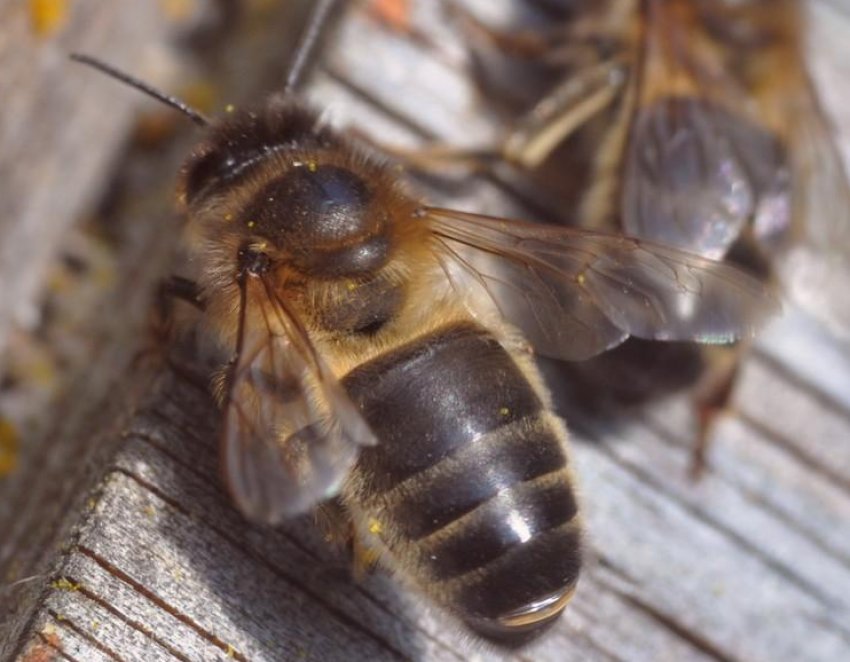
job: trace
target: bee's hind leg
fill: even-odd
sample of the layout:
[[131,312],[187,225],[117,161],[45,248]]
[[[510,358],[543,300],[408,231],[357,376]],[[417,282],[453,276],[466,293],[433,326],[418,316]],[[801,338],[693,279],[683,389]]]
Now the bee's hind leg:
[[504,136],[490,145],[474,146],[457,146],[437,142],[409,148],[384,144],[361,132],[353,132],[356,138],[399,160],[406,166],[426,172],[439,172],[448,167],[460,168],[468,172],[486,172],[496,163],[505,162],[524,170],[535,170],[574,132],[596,115],[610,106],[623,89],[626,79],[619,62],[609,61],[580,72],[557,86],[509,129]]
[[362,514],[352,513],[338,500],[332,500],[323,503],[315,510],[316,523],[326,541],[335,547],[350,550],[352,557],[351,573],[355,581],[361,581],[376,568],[385,550],[385,545],[380,537],[382,526],[377,519]]
[[733,346],[720,346],[708,348],[709,355],[708,367],[694,390],[693,400],[697,423],[696,439],[692,450],[689,474],[692,479],[697,480],[704,474],[707,464],[707,456],[715,426],[719,418],[732,410],[731,400],[740,370],[740,364],[744,350],[741,343]]
[[204,390],[209,390],[209,379],[177,358],[174,351],[175,329],[175,301],[182,301],[191,305],[195,310],[203,312],[206,306],[199,286],[192,280],[178,276],[171,276],[160,283],[156,291],[154,303],[149,324],[150,332],[150,341],[147,347],[142,348],[133,360],[133,365],[137,366],[144,361],[153,359],[168,365],[177,374]]

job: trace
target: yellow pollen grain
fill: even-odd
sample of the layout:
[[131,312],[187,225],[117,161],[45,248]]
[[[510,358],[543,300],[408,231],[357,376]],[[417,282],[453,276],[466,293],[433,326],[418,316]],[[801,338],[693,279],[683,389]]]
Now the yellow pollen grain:
[[346,287],[349,292],[353,291],[358,288],[357,287],[357,283],[353,281],[349,281],[346,283]]
[[371,534],[377,535],[382,533],[383,529],[382,525],[378,520],[374,519],[370,519],[368,529]]
[[314,161],[308,161],[306,165],[309,172],[314,173],[317,171],[318,167],[317,163]]
[[234,219],[233,214],[227,213],[229,214],[225,214],[224,219],[225,221],[230,222]]
[[509,408],[505,406],[504,406],[499,409],[499,415],[504,418],[509,416],[511,412]]
[[234,112],[235,112],[235,106],[232,104],[227,104],[224,109],[226,113],[230,114]]
[[579,285],[584,285],[586,281],[586,277],[584,273],[579,273],[576,277],[576,281],[577,281]]
[[254,228],[256,224],[256,222],[252,220],[253,221],[248,221],[246,224],[248,228]]

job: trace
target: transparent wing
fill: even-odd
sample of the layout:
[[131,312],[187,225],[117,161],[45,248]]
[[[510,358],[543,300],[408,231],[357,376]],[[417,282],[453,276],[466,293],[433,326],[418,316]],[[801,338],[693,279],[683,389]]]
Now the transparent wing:
[[805,221],[804,240],[821,251],[828,253],[833,252],[850,253],[850,185],[844,163],[835,140],[836,134],[823,113],[814,91],[810,89],[808,94],[800,99],[800,107],[795,124],[797,129],[794,148],[795,170],[799,175],[797,197],[801,206],[800,215]]
[[752,219],[774,228],[786,229],[790,223],[791,171],[784,148],[776,138],[742,116],[731,113],[703,99],[682,97],[662,99],[636,111],[625,161],[622,197],[622,225],[626,233],[692,251],[716,259],[723,257]]
[[630,335],[648,339],[726,343],[752,334],[766,316],[778,310],[778,304],[763,284],[735,268],[694,254],[627,237],[474,215],[445,209],[427,208],[423,212],[429,221],[445,271],[452,285],[475,305],[484,300],[492,302],[506,319],[521,330],[540,355],[573,360],[587,358],[616,345]]
[[[787,228],[790,222],[791,170],[787,151],[778,138],[760,126],[758,114],[751,118],[752,94],[736,79],[724,57],[730,46],[720,46],[708,37],[709,28],[697,29],[668,3],[651,2],[645,10],[646,31],[642,78],[624,160],[622,199],[622,227],[627,234],[671,245],[719,260],[724,255],[752,219],[775,228]],[[714,26],[734,21],[735,8],[713,7]]]
[[267,283],[257,277],[244,284],[236,358],[231,368],[226,397],[223,436],[223,463],[227,483],[238,507],[251,519],[271,524],[307,511],[320,502],[334,495],[357,458],[360,446],[375,444],[375,439],[369,427],[315,350],[303,328]]
[[810,88],[807,94],[799,96],[794,149],[795,189],[795,216],[800,222],[797,231],[797,241],[779,265],[780,276],[790,297],[803,308],[824,322],[841,338],[850,338],[850,299],[842,294],[850,277],[850,187],[845,166],[835,141],[835,134],[820,107],[814,90]]

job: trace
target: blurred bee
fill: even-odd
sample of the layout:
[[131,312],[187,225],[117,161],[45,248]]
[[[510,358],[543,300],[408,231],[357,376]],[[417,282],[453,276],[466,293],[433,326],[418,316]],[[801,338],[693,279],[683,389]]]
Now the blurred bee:
[[383,161],[320,122],[289,87],[257,107],[210,120],[182,104],[88,57],[77,58],[170,104],[204,127],[205,135],[182,169],[178,196],[188,218],[189,251],[199,267],[196,289],[210,336],[231,357],[222,370],[218,395],[223,411],[221,459],[228,488],[241,511],[252,520],[273,524],[335,500],[349,522],[360,563],[379,562],[485,637],[511,646],[537,635],[557,618],[575,590],[581,558],[581,527],[564,422],[554,414],[529,349],[564,359],[582,359],[622,342],[627,336],[724,342],[748,335],[774,304],[761,284],[731,267],[660,245],[601,233],[509,221],[426,206],[406,193]]
[[[614,231],[656,241],[738,265],[771,286],[781,283],[794,299],[842,334],[850,330],[850,310],[837,296],[825,301],[822,290],[835,286],[850,254],[850,200],[844,170],[810,84],[803,55],[803,12],[797,0],[604,0],[569,3],[561,28],[546,34],[497,33],[461,13],[476,36],[484,38],[512,62],[533,61],[558,78],[542,99],[518,121],[499,151],[507,160],[535,174],[539,182],[556,192],[558,202],[574,212],[567,221],[581,227]],[[620,401],[639,399],[654,389],[660,361],[682,373],[669,379],[678,386],[695,378],[702,427],[695,467],[699,467],[709,424],[730,396],[742,347],[711,348],[696,357],[694,348],[653,348],[644,343],[627,343],[618,351],[576,368],[586,380]],[[814,265],[836,267],[830,274],[804,273]],[[623,379],[629,365],[639,379]],[[690,376],[683,375],[683,362],[691,366]]]

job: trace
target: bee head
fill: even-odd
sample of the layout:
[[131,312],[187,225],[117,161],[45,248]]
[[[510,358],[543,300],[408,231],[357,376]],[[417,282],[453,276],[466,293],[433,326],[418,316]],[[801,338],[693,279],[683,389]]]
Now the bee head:
[[238,234],[241,241],[268,242],[274,262],[284,262],[298,272],[316,278],[354,277],[371,273],[388,263],[393,242],[391,215],[409,213],[410,202],[398,189],[387,168],[368,157],[331,129],[321,124],[315,114],[282,95],[275,95],[260,109],[239,112],[212,126],[206,139],[195,151],[183,168],[180,192],[192,223],[206,228],[207,237],[220,236],[221,231]]
[[202,205],[217,197],[225,195],[263,169],[279,154],[296,149],[319,149],[331,147],[332,139],[328,131],[322,128],[316,116],[283,94],[275,94],[261,107],[231,111],[221,119],[212,123],[204,139],[195,149],[182,168],[178,189],[180,199],[189,209]]

